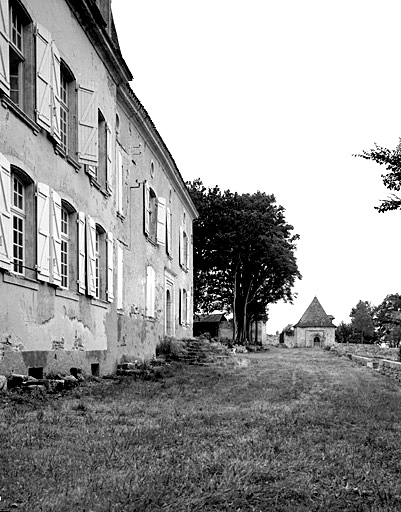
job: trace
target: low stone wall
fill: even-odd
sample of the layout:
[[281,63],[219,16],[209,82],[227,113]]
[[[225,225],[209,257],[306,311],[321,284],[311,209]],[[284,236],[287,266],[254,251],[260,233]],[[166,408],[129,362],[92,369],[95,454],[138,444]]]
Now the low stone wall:
[[392,361],[388,360],[383,360],[380,362],[379,369],[380,373],[382,373],[400,382],[401,382],[401,362]]
[[333,350],[340,355],[346,355],[349,353],[356,355],[368,357],[373,358],[377,358],[389,360],[398,361],[398,357],[399,349],[395,348],[385,348],[378,345],[358,344],[345,344],[335,343],[331,345],[331,350]]
[[382,374],[396,380],[401,383],[401,362],[393,359],[385,359],[381,354],[380,348],[384,352],[392,351],[389,353],[393,358],[398,357],[398,349],[385,349],[378,346],[376,351],[372,350],[372,354],[369,354],[364,345],[364,350],[359,350],[366,355],[362,355],[353,353],[356,347],[361,347],[357,345],[354,345],[347,346],[348,350],[341,350],[341,347],[346,347],[336,344],[336,346],[332,347],[332,351],[336,352],[340,356],[346,356],[355,363],[377,371]]

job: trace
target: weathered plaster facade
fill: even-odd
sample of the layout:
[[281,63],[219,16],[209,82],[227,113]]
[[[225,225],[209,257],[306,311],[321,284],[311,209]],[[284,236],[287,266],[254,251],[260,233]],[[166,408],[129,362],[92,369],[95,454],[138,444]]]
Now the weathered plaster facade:
[[63,372],[78,366],[86,373],[110,373],[123,358],[151,358],[155,353],[156,344],[166,335],[192,336],[192,223],[197,214],[175,162],[144,108],[128,85],[132,77],[121,55],[112,19],[109,0],[52,0],[51,5],[43,0],[0,0],[1,20],[0,29],[0,112],[0,373],[27,373],[30,368],[43,368],[44,372]]

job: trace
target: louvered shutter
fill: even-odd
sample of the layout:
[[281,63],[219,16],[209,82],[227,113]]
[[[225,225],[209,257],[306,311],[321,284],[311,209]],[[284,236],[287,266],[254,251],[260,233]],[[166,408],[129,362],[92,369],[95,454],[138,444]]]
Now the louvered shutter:
[[0,267],[9,270],[11,269],[11,224],[10,201],[11,184],[10,163],[0,152]]
[[84,295],[86,291],[86,218],[84,212],[79,212],[78,215],[78,273],[78,291]]
[[57,48],[54,42],[52,42],[51,51],[51,83],[52,87],[51,92],[52,123],[51,132],[55,140],[59,143],[61,142],[60,125],[60,104],[61,100],[60,93],[61,95],[60,74],[60,56]]
[[98,165],[98,126],[97,95],[95,87],[93,83],[86,85],[79,84],[78,89],[78,161],[83,164],[94,165]]
[[9,63],[9,4],[8,0],[0,0],[0,87],[8,96],[10,93]]
[[147,181],[145,181],[143,189],[144,191],[144,231],[147,236],[149,236],[150,231],[149,212],[150,193],[150,189],[149,185]]
[[182,266],[184,266],[185,262],[184,261],[184,231],[182,226],[180,226],[179,237],[179,264]]
[[107,287],[106,294],[108,302],[113,302],[114,298],[114,289],[113,291],[114,283],[114,244],[113,233],[109,232],[107,234]]
[[179,292],[179,324],[182,325],[183,323],[183,291],[180,287]]
[[48,185],[39,182],[37,185],[37,264],[37,279],[47,282],[50,282],[50,190]]
[[166,250],[168,255],[171,255],[172,251],[172,217],[171,210],[168,206],[166,212],[166,232],[167,230],[166,237]]
[[122,309],[123,307],[123,248],[119,245],[117,245],[117,309]]
[[51,202],[51,257],[52,265],[51,282],[59,286],[61,285],[61,208],[62,208],[60,195],[53,190],[52,189],[51,194],[52,201]]
[[162,246],[164,246],[166,242],[166,199],[161,197],[157,198],[157,243]]
[[86,258],[87,266],[86,272],[87,274],[87,291],[88,295],[92,296],[96,296],[96,225],[94,219],[88,215],[87,218],[86,228],[87,242],[87,260]]
[[112,170],[113,172],[112,163],[112,134],[111,129],[109,124],[107,122],[106,127],[106,186],[107,192],[112,193],[113,189],[112,184],[113,177]]
[[52,103],[51,80],[52,61],[51,42],[51,34],[47,29],[38,24],[36,28],[36,122],[47,131],[51,133],[52,117]]

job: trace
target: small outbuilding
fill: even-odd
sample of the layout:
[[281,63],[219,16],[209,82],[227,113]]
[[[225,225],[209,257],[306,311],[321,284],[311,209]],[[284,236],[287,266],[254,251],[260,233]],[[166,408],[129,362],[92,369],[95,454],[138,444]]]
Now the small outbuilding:
[[285,345],[293,347],[318,347],[322,348],[335,342],[335,331],[336,327],[333,323],[334,317],[326,314],[316,296],[315,297],[299,321],[293,327],[293,333],[291,336],[285,335]]
[[228,338],[232,338],[232,325],[227,319],[223,313],[212,313],[214,314],[194,315],[193,330],[194,336],[199,336],[203,334],[208,334],[212,337]]

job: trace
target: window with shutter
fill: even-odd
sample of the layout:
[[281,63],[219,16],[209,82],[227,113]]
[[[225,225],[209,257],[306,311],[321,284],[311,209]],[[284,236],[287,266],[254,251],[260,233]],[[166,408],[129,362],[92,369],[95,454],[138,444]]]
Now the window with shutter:
[[112,160],[112,150],[113,146],[112,142],[113,142],[111,129],[109,123],[106,123],[106,189],[109,194],[111,194],[113,190],[112,181],[113,177]]
[[10,208],[11,192],[11,182],[10,163],[0,152],[0,267],[9,270],[11,269],[11,212]]
[[78,159],[80,163],[91,165],[97,165],[98,161],[98,119],[97,96],[95,85],[92,83],[87,85],[80,84],[78,87]]
[[149,214],[150,194],[150,189],[149,185],[147,181],[146,182],[145,180],[143,189],[144,191],[144,231],[145,235],[149,236],[150,232],[150,218]]
[[36,115],[36,120],[39,125],[49,132],[51,131],[52,121],[52,90],[51,86],[52,64],[52,49],[50,32],[45,28],[38,24],[36,28]]
[[80,293],[85,294],[86,288],[86,217],[84,212],[79,212],[78,215],[78,290]]
[[8,0],[0,0],[0,87],[8,96],[10,93],[9,54],[9,4]]
[[52,263],[51,282],[59,286],[61,285],[61,230],[62,210],[61,199],[58,193],[57,193],[52,189],[51,194],[52,201],[51,202],[51,249],[50,258]]
[[50,280],[50,190],[48,185],[42,183],[38,183],[36,196],[37,200],[37,278],[42,281],[49,282]]
[[61,112],[61,62],[58,50],[54,42],[52,42],[51,49],[51,133],[54,139],[59,143],[61,142],[61,118],[60,120]]
[[164,246],[166,242],[166,199],[161,197],[157,198],[157,242],[159,245]]
[[172,215],[171,210],[168,206],[167,208],[166,215],[166,250],[168,255],[171,256],[172,254]]
[[87,291],[88,295],[96,297],[96,231],[96,225],[94,219],[87,215],[86,229],[87,241],[86,245],[87,249],[87,256],[86,260],[87,266],[86,270],[87,280]]
[[107,234],[107,284],[106,296],[108,302],[113,302],[114,298],[114,244],[113,235],[110,231]]

